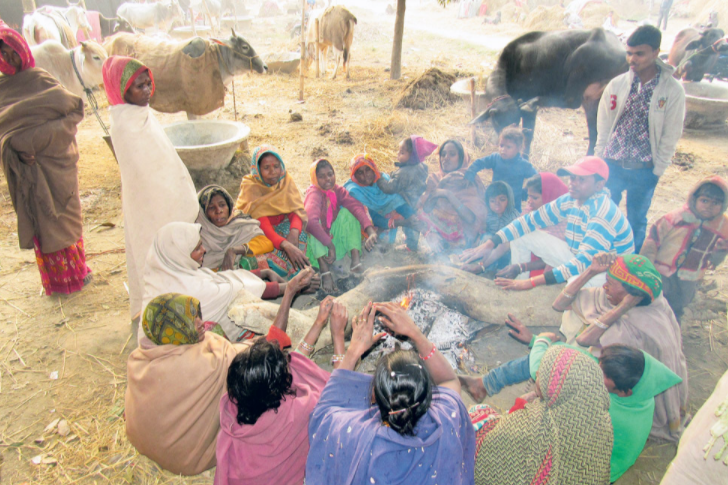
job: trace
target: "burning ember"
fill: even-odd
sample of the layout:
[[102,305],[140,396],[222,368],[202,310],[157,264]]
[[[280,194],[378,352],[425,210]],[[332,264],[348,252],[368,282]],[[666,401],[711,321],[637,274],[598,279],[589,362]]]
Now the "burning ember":
[[[427,337],[440,351],[455,369],[461,361],[465,360],[464,364],[470,367],[472,358],[465,345],[467,341],[474,337],[475,333],[483,328],[483,324],[464,315],[446,306],[441,300],[441,296],[433,291],[410,288],[392,300],[408,310],[408,314]],[[398,344],[402,349],[412,349],[412,345],[406,338],[400,338],[388,334],[363,360],[359,370],[363,372],[370,372],[374,370],[377,361],[382,354],[392,352]],[[375,320],[375,334],[386,330],[386,326]]]
[[406,309],[409,309],[411,303],[413,298],[413,294],[410,288],[414,286],[414,275],[409,275],[411,276],[407,276],[407,284],[408,288],[407,291],[402,298],[399,305]]

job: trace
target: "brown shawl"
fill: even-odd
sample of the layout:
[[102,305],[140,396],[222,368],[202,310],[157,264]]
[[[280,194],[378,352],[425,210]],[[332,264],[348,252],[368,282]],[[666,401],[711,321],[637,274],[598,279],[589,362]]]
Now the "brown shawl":
[[125,401],[126,427],[128,439],[139,452],[175,474],[196,475],[216,465],[215,454],[217,437],[219,429],[219,401],[225,392],[228,367],[236,355],[251,343],[233,344],[218,335],[207,332],[204,341],[189,345],[152,345],[140,346],[130,354],[127,364],[128,384]]
[[[75,136],[78,124],[84,117],[82,100],[66,90],[44,70],[37,68],[30,68],[14,75],[0,77],[0,157],[14,208],[17,214],[19,244],[22,249],[33,249],[33,236],[39,237],[42,253],[52,253],[70,246],[82,237],[82,219],[78,185],[77,164],[79,157]],[[35,156],[36,163],[30,166],[20,160],[19,152]]]

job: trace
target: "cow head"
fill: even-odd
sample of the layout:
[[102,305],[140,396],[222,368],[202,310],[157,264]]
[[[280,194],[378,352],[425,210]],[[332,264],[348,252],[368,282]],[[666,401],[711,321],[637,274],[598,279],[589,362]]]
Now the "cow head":
[[78,4],[73,4],[68,2],[70,6],[64,10],[63,14],[68,20],[72,28],[76,27],[84,32],[89,38],[92,28],[86,16],[86,13],[83,7]]
[[713,28],[709,28],[700,33],[700,37],[687,44],[685,47],[686,54],[689,58],[682,67],[682,80],[698,82],[701,81],[704,75],[711,70],[717,59],[720,52],[728,51],[728,44],[724,38],[725,34],[722,29]]
[[104,61],[108,58],[108,54],[101,45],[93,41],[85,41],[75,49],[80,49],[80,64],[79,68],[83,79],[87,87],[97,86],[103,84],[102,68]]
[[238,74],[252,70],[260,74],[267,72],[267,66],[251,45],[246,40],[235,33],[234,29],[231,29],[232,33],[230,38],[221,43],[230,48],[232,54],[230,57],[230,66],[234,74]]
[[470,124],[482,123],[490,120],[495,130],[499,133],[504,128],[513,124],[520,124],[521,118],[521,111],[518,105],[514,99],[508,95],[504,95],[495,98],[486,109],[472,120]]

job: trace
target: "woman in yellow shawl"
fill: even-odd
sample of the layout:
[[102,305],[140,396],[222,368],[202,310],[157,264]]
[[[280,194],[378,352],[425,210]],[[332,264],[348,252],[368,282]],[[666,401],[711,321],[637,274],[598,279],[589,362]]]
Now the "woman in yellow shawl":
[[251,161],[251,172],[242,179],[240,191],[235,208],[258,220],[265,236],[272,242],[275,249],[269,256],[268,263],[269,267],[281,276],[288,277],[311,264],[306,256],[307,246],[307,236],[305,229],[307,218],[300,192],[293,179],[287,172],[283,160],[275,148],[269,145],[261,145],[254,150]]

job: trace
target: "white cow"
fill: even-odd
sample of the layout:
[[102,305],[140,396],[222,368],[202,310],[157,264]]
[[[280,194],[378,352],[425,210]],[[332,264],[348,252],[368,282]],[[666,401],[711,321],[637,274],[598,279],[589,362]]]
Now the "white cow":
[[88,38],[93,27],[90,26],[85,11],[81,6],[72,6],[64,8],[48,6],[43,6],[32,13],[24,16],[22,34],[30,46],[37,45],[47,40],[53,40],[62,44],[68,48],[78,46],[76,35],[79,29],[84,30]]
[[139,4],[129,2],[121,4],[117,10],[117,16],[125,20],[135,29],[147,29],[151,27],[155,27],[167,31],[171,27],[173,20],[184,20],[184,14],[177,0],[165,0],[157,3]]
[[[86,100],[83,85],[90,89],[103,83],[102,66],[108,55],[102,46],[93,41],[83,42],[72,50],[68,50],[60,43],[49,40],[40,45],[31,47],[36,66],[46,70],[62,84],[69,91]],[[71,56],[72,54],[79,75],[77,75],[72,62]]]

